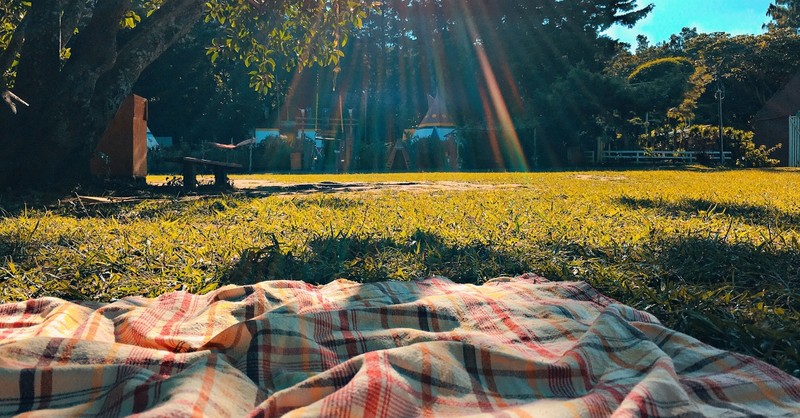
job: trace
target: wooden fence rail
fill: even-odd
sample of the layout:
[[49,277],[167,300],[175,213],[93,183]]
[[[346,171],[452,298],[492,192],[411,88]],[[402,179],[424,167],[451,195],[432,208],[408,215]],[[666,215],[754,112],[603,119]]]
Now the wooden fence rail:
[[[583,157],[587,160],[595,163],[612,161],[623,162],[644,163],[661,161],[662,162],[693,163],[703,160],[710,161],[719,161],[720,151],[656,151],[634,150],[609,150],[603,151],[600,155],[599,162],[594,151],[586,151]],[[724,159],[729,162],[732,157],[731,151],[724,151]]]

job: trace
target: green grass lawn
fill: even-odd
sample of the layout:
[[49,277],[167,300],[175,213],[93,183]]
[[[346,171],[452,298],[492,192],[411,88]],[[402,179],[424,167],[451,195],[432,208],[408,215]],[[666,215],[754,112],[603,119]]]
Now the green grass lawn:
[[[258,175],[245,178],[269,183],[253,191],[182,197],[163,192],[150,199],[109,204],[65,198],[60,204],[25,206],[16,201],[0,201],[0,303],[46,296],[107,301],[130,295],[155,296],[175,289],[203,293],[229,283],[249,283],[270,279],[295,279],[322,284],[341,277],[357,281],[404,280],[439,274],[458,282],[479,283],[496,276],[533,272],[553,280],[584,280],[623,303],[649,311],[674,328],[721,347],[760,357],[800,377],[800,171],[778,170],[713,171],[671,170],[485,174]],[[310,185],[322,183],[325,187],[289,187],[296,184]],[[163,182],[164,178],[152,177],[150,183]]]

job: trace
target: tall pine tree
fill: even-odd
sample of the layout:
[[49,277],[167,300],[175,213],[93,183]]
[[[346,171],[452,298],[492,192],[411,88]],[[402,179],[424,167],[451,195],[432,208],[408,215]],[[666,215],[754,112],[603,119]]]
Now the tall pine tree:
[[791,29],[797,32],[800,28],[800,0],[774,0],[767,10],[767,16],[771,17],[772,21],[763,26],[770,31],[780,29]]

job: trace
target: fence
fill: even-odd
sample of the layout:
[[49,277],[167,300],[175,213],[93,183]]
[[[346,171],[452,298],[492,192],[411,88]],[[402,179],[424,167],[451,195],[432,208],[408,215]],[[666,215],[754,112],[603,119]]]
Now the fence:
[[[719,161],[720,151],[656,151],[634,150],[608,150],[602,152],[599,162],[594,151],[585,151],[584,156],[587,160],[595,163],[612,161],[617,162],[650,163],[657,162],[692,163],[703,161]],[[732,157],[732,153],[726,150],[723,154],[726,161],[730,161]]]

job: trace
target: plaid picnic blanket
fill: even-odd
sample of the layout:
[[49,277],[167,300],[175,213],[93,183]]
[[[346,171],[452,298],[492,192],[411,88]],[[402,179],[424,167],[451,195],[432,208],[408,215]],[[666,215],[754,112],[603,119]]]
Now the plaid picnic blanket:
[[363,284],[340,280],[320,287],[294,281],[274,281],[245,286],[228,286],[202,296],[178,291],[153,299],[132,296],[109,304],[73,303],[51,297],[0,306],[0,416],[27,413],[31,416],[114,416],[136,414],[143,416],[338,416],[383,417],[491,414],[501,416],[800,416],[800,381],[756,359],[716,349],[661,325],[653,316],[620,304],[582,282],[549,282],[532,274],[518,277],[494,279],[480,286],[456,284],[440,277],[422,281]]

